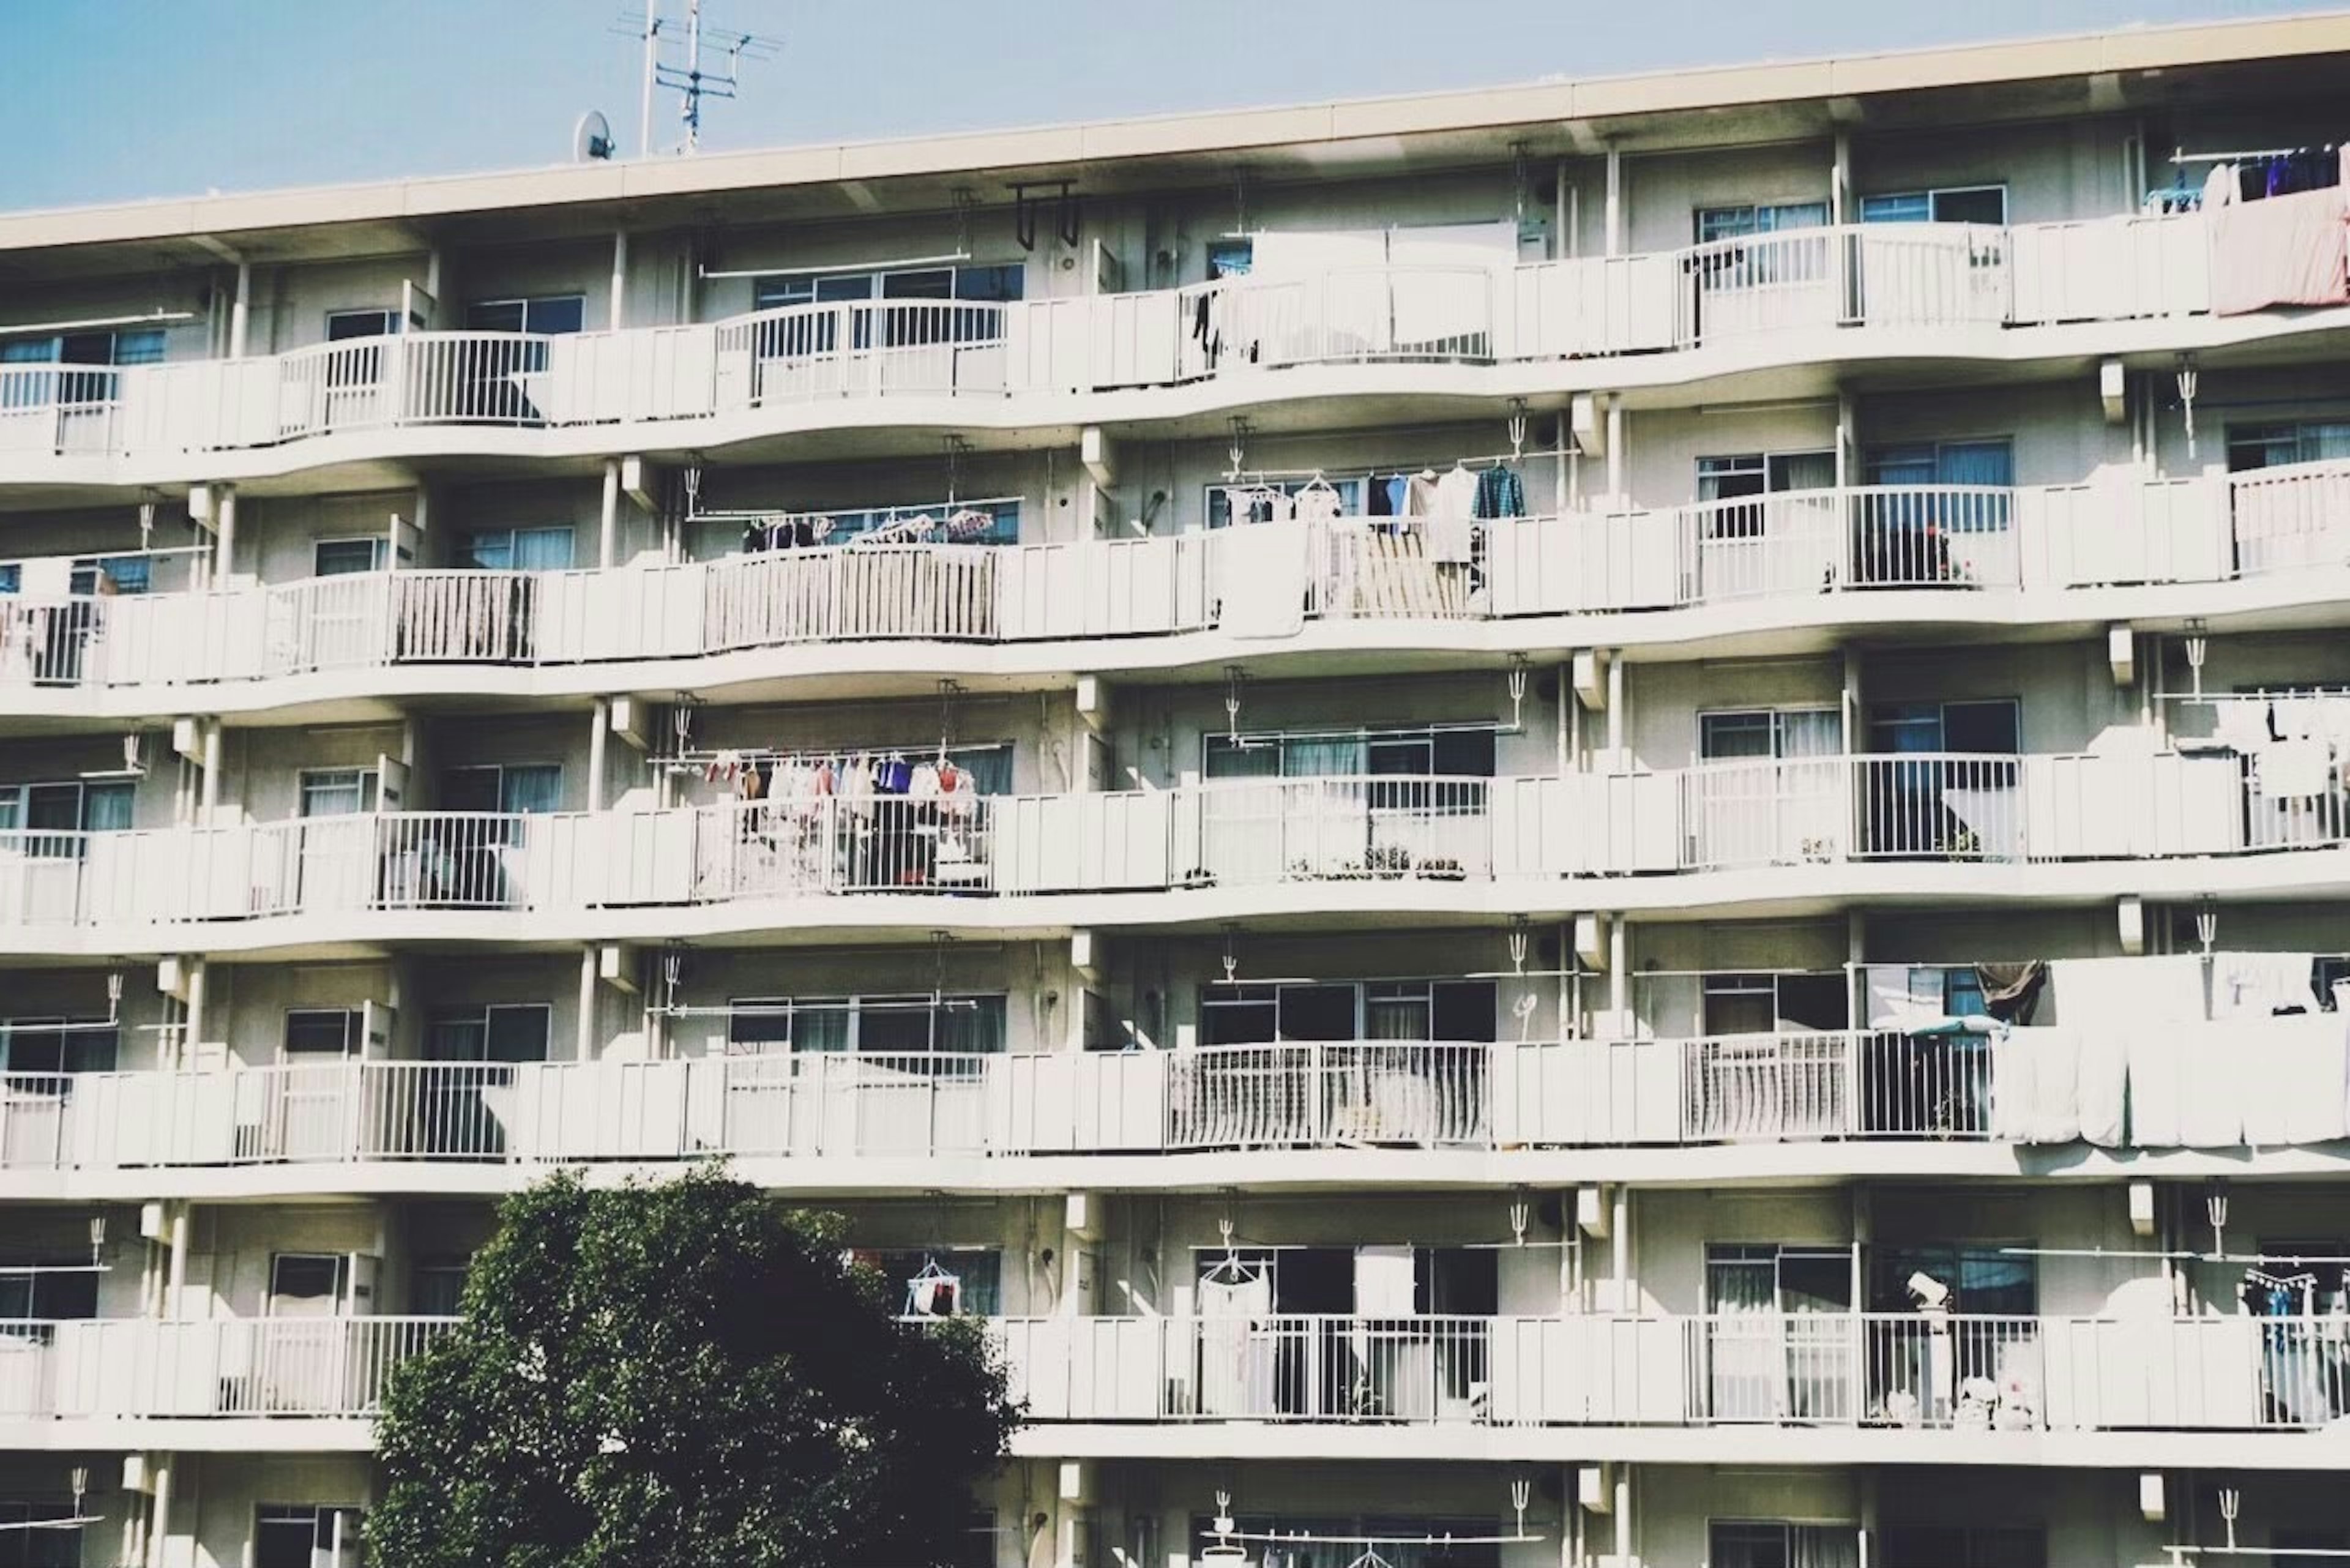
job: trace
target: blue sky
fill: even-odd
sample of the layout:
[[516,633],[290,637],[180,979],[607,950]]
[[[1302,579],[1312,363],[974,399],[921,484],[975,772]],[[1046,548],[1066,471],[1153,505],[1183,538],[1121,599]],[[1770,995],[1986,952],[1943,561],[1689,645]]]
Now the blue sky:
[[[1123,0],[704,0],[710,23],[779,36],[783,55],[746,68],[744,99],[708,109],[703,145],[721,150],[1486,85],[2109,27],[2307,11],[2312,5],[2221,0],[1183,0],[1146,7]],[[633,155],[638,116],[637,47],[611,31],[624,0],[0,0],[0,56],[9,85],[0,102],[0,210],[544,164],[563,159],[579,110],[602,108]],[[674,137],[675,98],[657,106],[657,131]]]

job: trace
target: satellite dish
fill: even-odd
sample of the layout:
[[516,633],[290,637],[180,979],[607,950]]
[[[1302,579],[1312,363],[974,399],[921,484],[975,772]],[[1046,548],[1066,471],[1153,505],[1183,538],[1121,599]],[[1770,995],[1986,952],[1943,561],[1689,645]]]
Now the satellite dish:
[[608,122],[602,112],[591,109],[581,116],[576,124],[572,146],[573,161],[608,161],[613,156],[616,147]]

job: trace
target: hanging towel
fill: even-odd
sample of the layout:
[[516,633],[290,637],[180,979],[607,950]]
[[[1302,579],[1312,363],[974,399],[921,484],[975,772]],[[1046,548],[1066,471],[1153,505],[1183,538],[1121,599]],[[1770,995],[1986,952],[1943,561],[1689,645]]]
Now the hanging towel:
[[2131,1035],[2126,1031],[2109,1027],[2079,1030],[2076,1099],[2080,1138],[2098,1147],[2121,1147],[2126,1136],[2127,1053]]
[[1357,1247],[1355,1261],[1355,1313],[1357,1316],[1388,1318],[1410,1316],[1415,1309],[1414,1249],[1409,1246],[1367,1245]]
[[[2268,1020],[2261,1026],[2275,1035],[2277,1086],[2272,1092],[2256,1091],[2264,1106],[2272,1104],[2282,1112],[2281,1141],[2297,1147],[2335,1141],[2350,1136],[2350,1035],[2341,1013],[2313,1012],[2305,1015]],[[2254,1131],[2255,1116],[2247,1110],[2247,1131]]]
[[2032,1143],[2033,1116],[2036,1106],[2038,1068],[2044,1056],[2039,1047],[2041,1035],[2055,1033],[2048,1030],[2017,1029],[1991,1038],[1992,1077],[1990,1134],[1994,1140],[2015,1143]]
[[2211,308],[2218,317],[2242,314],[2279,306],[2326,306],[2350,302],[2350,230],[2345,230],[2344,189],[2337,186],[2207,208]]
[[2330,752],[2324,741],[2295,739],[2269,743],[2258,754],[2257,782],[2262,795],[2271,799],[2303,799],[2327,794],[2330,787]]
[[2127,1096],[2129,1143],[2138,1148],[2168,1148],[2180,1147],[2182,1135],[2180,1116],[2182,1036],[2168,1028],[2146,1028],[2132,1035],[2127,1049]]
[[2179,1033],[2180,1145],[2192,1148],[2238,1147],[2245,1139],[2243,1044],[2247,1034],[2241,1023],[2205,1023],[2185,1027]]
[[2057,1019],[2076,1027],[2108,1024],[2173,1023],[2202,1020],[2206,1016],[2202,965],[2199,954],[2055,960],[2049,963],[2049,986]]
[[2312,983],[2314,959],[2312,953],[2254,953],[2230,952],[2211,955],[2210,1016],[2215,1020],[2241,1017],[2265,1018],[2290,1008],[2313,1012],[2318,1005]]
[[1220,562],[1221,628],[1240,638],[1277,638],[1295,636],[1302,630],[1308,571],[1308,530],[1295,525],[1265,524],[1223,529],[1215,535]]

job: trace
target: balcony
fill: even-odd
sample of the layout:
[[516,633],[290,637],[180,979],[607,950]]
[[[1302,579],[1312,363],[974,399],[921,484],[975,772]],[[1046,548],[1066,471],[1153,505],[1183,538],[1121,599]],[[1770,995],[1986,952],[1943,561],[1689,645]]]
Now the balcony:
[[68,1446],[92,1439],[86,1424],[101,1424],[110,1433],[140,1422],[364,1421],[377,1414],[392,1369],[427,1348],[453,1325],[453,1318],[324,1317],[160,1321],[149,1319],[17,1322],[0,1324],[0,1423],[26,1447]]
[[[1720,1148],[1717,1158],[1655,1165],[1660,1175],[1692,1179],[1797,1172],[2012,1174],[2025,1147],[2101,1176],[2116,1168],[2087,1152],[2070,1086],[2058,1097],[2032,1066],[2036,1031],[2001,1040],[1857,1030],[1679,1039],[1580,1039],[1496,1043],[1334,1042],[1084,1053],[774,1054],[499,1064],[389,1061],[0,1076],[0,1186],[50,1192],[47,1173],[70,1173],[73,1191],[146,1193],[155,1172],[282,1168],[319,1172],[279,1184],[291,1190],[365,1179],[388,1189],[501,1190],[555,1164],[672,1162],[722,1155],[755,1165],[777,1185],[882,1182],[914,1167],[981,1188],[1102,1179],[1087,1160],[1119,1156],[1166,1157],[1120,1169],[1128,1184],[1192,1182],[1237,1154],[1253,1179],[1593,1179],[1638,1164],[1624,1151]],[[2216,1158],[2339,1143],[2345,1038],[2336,1015],[2250,1021],[2208,1041],[2234,1093],[2209,1092],[2210,1102],[2272,1106],[2306,1089],[2332,1054],[2334,1104],[2272,1129],[2272,1116],[2199,1118],[2196,1127],[2136,1128],[2118,1141],[2116,1163],[2209,1148]],[[2158,1075],[2138,1092],[2178,1097],[2178,1056],[2153,1051],[2126,1070]]]
[[[1271,1422],[1293,1425],[1866,1429],[1871,1435],[1833,1450],[1860,1459],[1898,1457],[1904,1433],[1979,1434],[1980,1458],[2017,1462],[2041,1457],[2033,1439],[2051,1434],[2267,1433],[2318,1431],[2345,1414],[2338,1319],[1928,1316],[1910,1314],[1719,1316],[1097,1318],[1004,1320],[994,1325],[1032,1421],[1084,1424]],[[1738,1431],[1739,1455],[1752,1457],[1752,1433]]]
[[2041,225],[1877,224],[1757,235],[1632,256],[1576,258],[1501,269],[1396,267],[1232,280],[1168,290],[997,304],[889,300],[797,305],[708,324],[559,336],[430,331],[307,347],[270,358],[67,370],[49,365],[0,368],[0,448],[30,477],[57,459],[130,459],[138,478],[198,452],[280,452],[325,437],[378,437],[404,429],[594,430],[599,446],[702,444],[816,421],[850,402],[940,399],[1004,406],[1118,389],[1223,382],[1238,402],[1298,392],[1257,378],[1266,369],[1310,365],[1503,366],[1703,352],[1732,358],[1692,363],[1691,370],[1817,359],[1848,351],[1988,352],[2002,328],[2195,315],[2210,309],[2205,232],[2199,219],[2126,217]]
[[[1373,518],[1297,525],[1294,550],[1242,552],[1229,532],[1032,545],[851,545],[660,566],[558,572],[395,571],[202,592],[68,598],[0,597],[0,698],[14,689],[122,694],[115,707],[184,703],[201,687],[209,700],[302,678],[366,673],[370,692],[393,670],[440,690],[453,671],[498,671],[497,682],[588,688],[619,666],[718,659],[758,650],[825,648],[828,659],[883,661],[844,644],[956,644],[958,667],[1051,670],[1076,657],[1107,669],[1277,648],[1312,626],[1353,622],[1386,629],[1450,625],[1458,646],[1477,650],[1579,633],[1553,627],[1519,635],[1508,625],[1561,617],[1614,617],[1607,639],[1688,638],[1692,628],[1654,616],[1704,607],[1743,607],[1740,626],[1829,624],[1915,614],[1881,597],[1893,591],[1939,595],[1945,615],[2069,619],[2092,611],[2068,596],[2097,588],[2262,580],[2282,603],[2338,597],[2319,571],[2350,566],[2350,463],[2323,462],[2210,479],[2032,488],[1878,486],[1794,493],[1669,509],[1480,521],[1471,525],[1469,564],[1436,558],[1426,535]],[[1252,591],[1272,570],[1294,579],[1278,593]]]
[[[2216,752],[2031,756],[1920,753],[1711,763],[1662,773],[1498,778],[1377,775],[1217,781],[1159,790],[920,800],[825,796],[604,814],[390,813],[215,826],[84,833],[0,832],[0,942],[92,931],[115,950],[137,950],[161,929],[267,943],[328,931],[390,933],[395,916],[533,912],[585,935],[674,934],[651,911],[712,909],[712,929],[774,923],[776,905],[819,900],[875,924],[936,919],[943,911],[891,899],[955,899],[946,915],[975,927],[1031,919],[1047,898],[1069,919],[1166,919],[1168,904],[1101,896],[1180,892],[1217,916],[1293,909],[1305,884],[1319,908],[1499,913],[1555,911],[1598,897],[1614,908],[1702,895],[1648,878],[1706,876],[1717,896],[1838,896],[1854,888],[2111,891],[2064,867],[2126,861],[2148,889],[2161,863],[2206,867],[2199,889],[2220,883],[2211,862],[2239,863],[2228,886],[2324,886],[2330,864],[2293,856],[2350,842],[2350,796],[2337,782],[2314,796],[2270,794],[2241,756]],[[1572,884],[1607,877],[1604,894]]]

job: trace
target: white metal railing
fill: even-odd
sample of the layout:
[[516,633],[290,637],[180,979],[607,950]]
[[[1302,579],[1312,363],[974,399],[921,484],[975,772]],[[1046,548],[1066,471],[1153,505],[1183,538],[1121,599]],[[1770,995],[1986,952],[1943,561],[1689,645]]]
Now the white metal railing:
[[1682,349],[1818,328],[1946,329],[2192,314],[2210,308],[2202,226],[2197,219],[2126,217],[2012,227],[1895,223],[1777,232],[1630,256],[1575,258],[1514,266],[1349,267],[1291,278],[1243,277],[1163,291],[1009,302],[871,300],[794,305],[712,323],[557,336],[430,330],[305,347],[275,357],[119,367],[0,366],[0,452],[154,454],[244,447],[407,424],[566,425],[705,420],[742,410],[850,398],[1041,395],[1174,382],[1295,364],[1380,361],[1484,362]]
[[369,1417],[379,1410],[389,1378],[397,1366],[424,1351],[454,1326],[454,1318],[361,1317],[208,1318],[184,1321],[95,1319],[0,1324],[0,1417],[37,1419]]
[[2326,1319],[2042,1317],[1760,1312],[1746,1315],[1526,1317],[1259,1315],[993,1320],[989,1325],[1030,1419],[1044,1422],[1268,1421],[1347,1423],[1689,1427],[1752,1424],[1884,1428],[1965,1428],[2023,1434],[2109,1430],[2274,1431],[2315,1429],[2345,1413],[2338,1337]]
[[[1835,1142],[2049,1142],[2029,1120],[2038,1102],[2002,1096],[2037,1092],[2003,1044],[1974,1033],[1935,1038],[1863,1029],[1764,1033],[1476,1043],[1378,1041],[1222,1045],[1169,1051],[713,1054],[702,1056],[501,1064],[362,1060],[181,1070],[0,1075],[0,1172],[372,1163],[671,1161],[721,1154],[770,1159],[1309,1149],[1485,1150]],[[2236,1068],[2250,1095],[2291,1095],[2300,1064],[2279,1053],[2249,1055]],[[2196,1146],[2225,1147],[2286,1139],[2236,1127]],[[2178,1147],[2178,1134],[2152,1132],[2123,1147]],[[2034,1051],[2028,1031],[2009,1042],[2015,1053]]]
[[[848,545],[669,565],[555,572],[400,570],[205,592],[70,598],[0,596],[0,687],[179,686],[424,663],[537,667],[691,657],[874,639],[994,643],[1204,632],[1224,625],[1226,531],[1153,538],[1026,545]],[[1425,520],[1345,519],[1304,524],[1296,591],[1309,618],[1431,621],[1602,613],[1778,599],[1814,607],[1826,596],[1889,589],[2039,595],[2099,584],[2213,581],[2350,565],[2350,465],[2327,462],[2218,478],[2028,488],[1936,485],[1863,486],[1738,498],[1659,511],[1595,512],[1434,525]]]
[[402,812],[227,826],[97,832],[0,830],[0,929],[129,926],[404,911],[553,911],[907,894],[998,897],[1257,888],[1297,882],[1411,886],[1515,878],[1805,867],[1863,860],[1988,864],[2193,857],[2323,848],[2350,841],[2350,791],[2333,779],[2316,792],[2229,752],[2080,754],[1913,753],[1724,761],[1651,773],[1576,774],[1555,778],[1349,775],[1218,780],[1152,790],[1026,795],[815,796],[588,814]]

